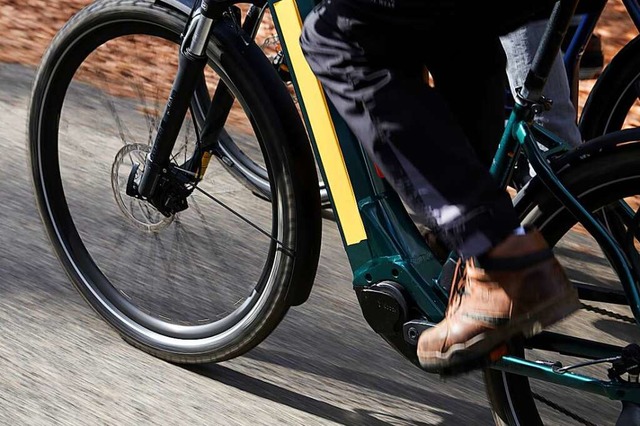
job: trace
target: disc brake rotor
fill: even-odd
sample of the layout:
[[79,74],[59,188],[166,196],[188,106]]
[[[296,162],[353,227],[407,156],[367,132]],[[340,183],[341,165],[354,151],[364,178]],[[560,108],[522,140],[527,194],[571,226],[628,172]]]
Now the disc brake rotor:
[[123,146],[116,155],[112,166],[111,175],[111,181],[114,197],[117,204],[120,209],[129,222],[139,229],[148,232],[159,232],[170,224],[174,220],[175,214],[168,217],[163,215],[147,201],[130,196],[126,194],[127,183],[133,168],[137,167],[134,179],[138,183],[143,173],[145,161],[150,149],[148,145],[134,143]]

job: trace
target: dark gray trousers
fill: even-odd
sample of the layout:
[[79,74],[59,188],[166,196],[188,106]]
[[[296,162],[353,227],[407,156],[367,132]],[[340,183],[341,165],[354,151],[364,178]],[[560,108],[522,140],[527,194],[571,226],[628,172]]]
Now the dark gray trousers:
[[[458,43],[460,27],[450,27],[451,18],[435,19],[426,6],[434,3],[424,0],[325,0],[306,18],[301,39],[302,49],[312,69],[320,80],[328,97],[390,183],[409,207],[452,248],[464,257],[480,255],[509,235],[519,224],[508,193],[500,189],[488,171],[504,126],[504,83],[505,57],[497,35],[483,32],[481,27],[473,31],[474,19],[456,20],[457,25],[466,25],[467,35]],[[425,66],[429,69],[437,88],[430,87],[425,80]]]

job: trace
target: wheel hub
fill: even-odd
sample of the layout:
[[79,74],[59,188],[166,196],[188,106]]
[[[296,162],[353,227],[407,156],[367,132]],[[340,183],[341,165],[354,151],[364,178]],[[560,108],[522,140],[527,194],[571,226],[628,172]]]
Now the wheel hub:
[[152,204],[138,196],[132,195],[137,193],[137,186],[144,170],[145,161],[149,151],[148,145],[134,143],[123,146],[116,155],[112,165],[111,178],[112,189],[116,203],[127,220],[137,228],[149,232],[159,232],[173,222],[175,214],[167,216],[161,213]]

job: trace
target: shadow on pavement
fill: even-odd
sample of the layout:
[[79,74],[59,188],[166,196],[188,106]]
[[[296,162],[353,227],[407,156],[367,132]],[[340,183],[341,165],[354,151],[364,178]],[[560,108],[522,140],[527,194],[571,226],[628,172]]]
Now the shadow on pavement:
[[[449,397],[444,397],[406,383],[393,381],[386,377],[352,370],[339,365],[323,362],[317,359],[308,359],[291,352],[287,353],[264,349],[257,347],[245,355],[245,357],[281,366],[289,369],[317,375],[347,383],[362,388],[404,399],[428,403],[435,406],[450,406]],[[407,361],[407,368],[418,376],[426,374]],[[478,391],[484,392],[484,387]],[[429,393],[427,398],[424,393]]]
[[625,342],[632,343],[640,343],[640,329],[637,324],[627,323],[611,319],[599,319],[594,322],[595,328]]
[[[288,406],[325,419],[347,425],[355,425],[378,426],[393,424],[402,424],[420,426],[426,426],[430,424],[423,422],[402,418],[398,416],[364,409],[347,410],[317,399],[299,393],[231,369],[219,364],[207,364],[209,365],[183,366],[187,370],[212,379],[216,381],[262,398]],[[460,417],[439,410],[437,425],[451,426],[460,424]],[[443,396],[428,392],[428,400],[437,408],[439,399],[445,405]],[[386,417],[389,421],[380,420]]]

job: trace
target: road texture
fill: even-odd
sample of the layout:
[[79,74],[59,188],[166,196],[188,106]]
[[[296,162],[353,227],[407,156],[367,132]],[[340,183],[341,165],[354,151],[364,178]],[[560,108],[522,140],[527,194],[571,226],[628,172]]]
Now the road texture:
[[[276,331],[264,342],[244,356],[218,364],[187,368],[161,361],[128,345],[92,311],[71,285],[48,244],[34,204],[25,151],[26,106],[34,70],[16,65],[0,65],[0,197],[2,209],[0,228],[0,425],[386,425],[492,425],[492,421],[479,372],[447,381],[424,373],[407,362],[367,327],[350,285],[351,274],[334,221],[325,218],[321,261],[312,295],[305,305],[292,309]],[[617,405],[600,405],[603,399],[560,389],[550,391],[546,396],[575,409],[597,424],[614,424]],[[587,316],[574,326],[602,334],[604,340],[620,343],[622,339],[639,338],[635,329],[606,319]],[[550,424],[574,424],[571,420],[553,412]],[[581,263],[574,268],[590,274]],[[117,250],[111,254],[117,263]]]

